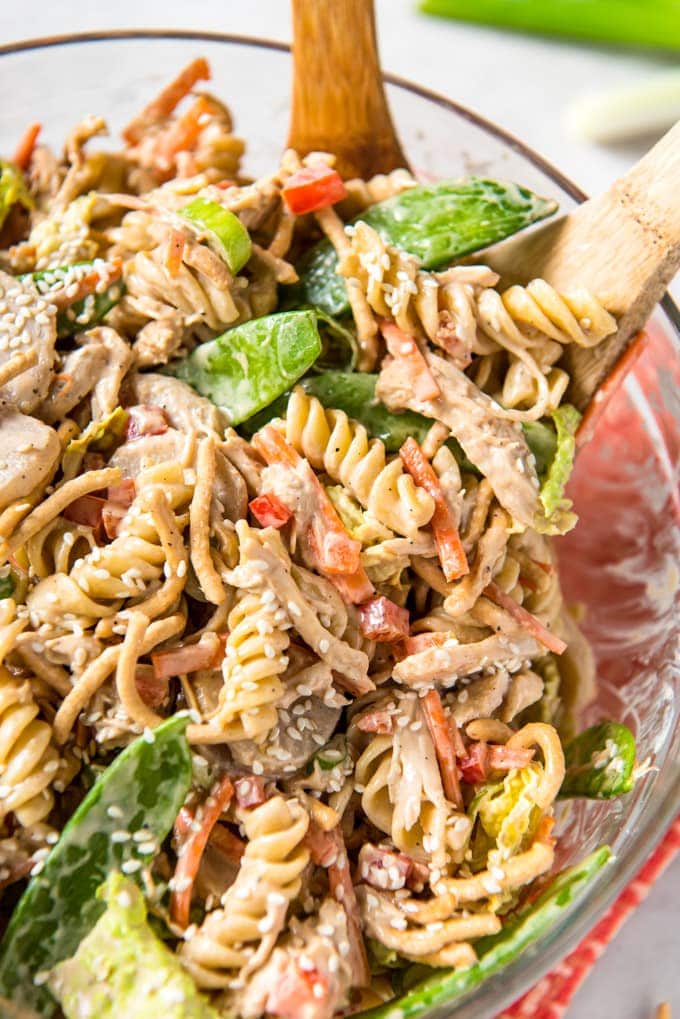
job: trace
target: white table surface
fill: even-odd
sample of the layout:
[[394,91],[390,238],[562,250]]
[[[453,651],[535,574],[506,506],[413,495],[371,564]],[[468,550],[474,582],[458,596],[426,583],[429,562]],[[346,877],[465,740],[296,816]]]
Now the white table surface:
[[[565,108],[575,95],[634,82],[672,64],[672,57],[610,50],[505,33],[428,18],[415,12],[415,0],[377,0],[382,62],[387,69],[455,98],[522,138],[590,194],[604,188],[643,153],[644,143],[602,147],[569,138],[564,126]],[[593,1019],[603,1016],[619,1019],[647,1019],[658,1002],[669,999],[680,1015],[680,939],[677,918],[680,913],[680,858],[659,881],[648,898],[606,952],[573,1000],[567,1019]],[[77,0],[0,0],[0,43],[30,37],[106,28],[163,27],[226,31],[290,40],[290,21],[287,0],[118,0],[114,3]],[[677,280],[673,293],[680,298]]]

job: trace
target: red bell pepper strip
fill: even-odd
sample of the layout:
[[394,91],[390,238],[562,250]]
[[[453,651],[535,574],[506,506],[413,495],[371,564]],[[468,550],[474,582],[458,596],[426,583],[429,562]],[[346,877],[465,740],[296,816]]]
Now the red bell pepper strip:
[[378,596],[358,606],[359,620],[362,632],[367,639],[378,642],[390,643],[409,636],[410,623],[408,610],[397,605],[386,596]]
[[459,783],[455,748],[448,719],[443,707],[439,692],[433,688],[422,698],[421,702],[429,730],[433,741],[441,775],[444,792],[448,800],[460,811],[464,805]]
[[[204,802],[198,809],[189,826],[190,830],[188,837],[179,850],[177,864],[173,880],[174,887],[170,898],[170,915],[174,922],[184,927],[188,925],[193,885],[199,869],[202,856],[213,828],[231,801],[234,792],[232,782],[225,776],[217,782]],[[186,817],[180,813],[181,820],[176,825],[176,831],[186,830]]]
[[168,695],[169,685],[167,680],[159,680],[155,675],[152,667],[145,665],[138,665],[135,674],[135,684],[140,697],[147,706],[153,708],[158,708],[164,703]]
[[463,781],[469,784],[478,784],[486,781],[488,775],[489,761],[489,748],[488,744],[482,742],[472,743],[469,748],[467,756],[458,761]]
[[426,490],[434,500],[435,508],[431,524],[442,568],[447,581],[453,581],[469,573],[469,567],[457,527],[445,498],[439,479],[415,439],[409,437],[400,449],[400,455],[405,467],[418,485]]
[[165,679],[192,672],[202,669],[216,668],[223,656],[223,651],[221,646],[216,655],[215,648],[206,643],[197,642],[197,643],[169,649],[165,651],[151,653],[151,657],[155,675],[157,679]]
[[503,609],[537,640],[555,654],[560,655],[566,650],[567,644],[548,629],[533,615],[517,603],[494,582],[493,582],[484,589],[484,595]]
[[259,805],[265,801],[266,797],[264,779],[260,776],[252,774],[243,776],[234,781],[236,799],[239,806],[243,808],[248,808]]
[[271,526],[277,529],[282,528],[291,518],[293,514],[285,504],[275,495],[265,493],[252,500],[249,504],[249,509],[259,524],[263,527]]
[[347,190],[338,172],[329,166],[321,164],[304,167],[289,177],[281,192],[284,201],[289,211],[297,215],[309,213],[332,205],[346,197]]

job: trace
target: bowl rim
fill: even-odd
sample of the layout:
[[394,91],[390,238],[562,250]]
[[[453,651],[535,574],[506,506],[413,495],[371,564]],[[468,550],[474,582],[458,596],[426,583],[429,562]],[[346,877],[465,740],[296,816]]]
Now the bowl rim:
[[[100,29],[79,33],[67,33],[21,39],[0,45],[0,58],[26,51],[85,43],[132,40],[190,40],[234,44],[287,53],[291,53],[291,44],[280,40],[248,35],[204,30],[161,28],[119,28],[115,29]],[[394,73],[385,71],[383,77],[387,83],[413,93],[434,104],[445,108],[485,131],[520,154],[551,179],[576,202],[581,203],[589,198],[588,194],[547,159],[509,131],[473,110],[436,90],[426,87]],[[667,291],[659,302],[676,330],[680,335],[680,309]]]
[[[494,1014],[519,998],[569,955],[602,917],[662,840],[677,813],[677,805],[672,789],[657,805],[655,819],[660,828],[633,836],[619,873],[607,880],[607,868],[597,874],[592,884],[582,890],[565,909],[565,916],[542,934],[538,941],[526,947],[516,959],[452,1002],[456,1015],[462,1019],[477,1019]],[[284,53],[291,53],[291,44],[262,37],[202,30],[159,28],[118,28],[35,37],[0,44],[0,58],[34,50],[89,43],[134,40],[169,40],[235,44]],[[544,157],[508,131],[474,111],[437,91],[390,72],[383,72],[385,81],[447,110],[485,131],[525,158],[578,203],[587,200],[588,195]],[[675,332],[680,339],[680,310],[667,292],[659,303]],[[593,892],[590,911],[581,910],[589,891]],[[610,862],[622,863],[616,855]],[[504,990],[499,978],[508,982]]]

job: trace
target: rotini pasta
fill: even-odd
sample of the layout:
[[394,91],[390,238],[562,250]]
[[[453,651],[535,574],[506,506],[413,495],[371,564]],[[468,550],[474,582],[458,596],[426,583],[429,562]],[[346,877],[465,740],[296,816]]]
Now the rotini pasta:
[[52,786],[59,772],[59,756],[52,742],[51,727],[38,717],[39,709],[32,695],[30,683],[13,677],[5,667],[0,664],[0,822],[12,811],[21,826],[29,827],[44,820],[50,812],[54,801]]
[[316,398],[309,396],[297,388],[291,395],[286,412],[285,437],[316,469],[325,471],[332,480],[341,482],[369,513],[395,531],[408,536],[413,535],[431,519],[434,508],[432,497],[423,489],[415,485],[398,458],[387,462],[384,445],[378,439],[370,440],[365,429],[340,411],[327,411]]
[[298,801],[277,796],[252,810],[243,823],[248,841],[236,880],[226,894],[222,908],[209,913],[202,925],[182,947],[180,958],[199,986],[207,988],[226,988],[240,974],[243,979],[247,968],[254,969],[265,962],[272,949],[276,933],[282,926],[288,905],[298,894],[301,884],[301,876],[309,860],[309,852],[301,844],[309,826],[309,816]]
[[474,371],[477,384],[487,392],[495,380],[492,366],[496,351],[505,351],[510,361],[502,374],[502,390],[493,392],[513,420],[536,420],[558,406],[569,382],[565,371],[553,366],[562,353],[562,344],[573,342],[586,348],[599,342],[616,329],[615,320],[584,287],[569,293],[559,294],[543,280],[534,280],[525,288],[514,286],[501,296],[492,288],[499,277],[486,267],[456,267],[437,274],[422,270],[417,259],[389,245],[367,223],[360,222],[350,229],[350,246],[340,257],[339,271],[349,279],[358,281],[374,314],[390,317],[408,334],[421,334],[445,350],[457,365],[465,368],[475,354],[482,359]]

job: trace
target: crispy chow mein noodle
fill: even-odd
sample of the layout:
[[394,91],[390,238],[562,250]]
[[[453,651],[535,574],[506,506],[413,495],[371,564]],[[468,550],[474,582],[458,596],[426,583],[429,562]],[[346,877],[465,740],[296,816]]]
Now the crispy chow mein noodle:
[[[139,738],[152,745],[159,724],[185,711],[194,769],[191,787],[167,840],[149,845],[144,892],[189,993],[205,992],[216,1015],[327,1018],[391,996],[393,975],[408,966],[468,968],[477,961],[477,941],[500,932],[531,884],[554,866],[553,815],[566,770],[559,729],[593,692],[593,660],[562,597],[551,537],[575,523],[563,490],[571,464],[577,413],[564,402],[570,379],[559,360],[566,345],[592,346],[616,329],[615,320],[585,288],[559,294],[541,279],[499,293],[492,269],[414,253],[386,227],[385,209],[408,209],[428,191],[404,170],[367,180],[340,181],[331,154],[286,152],[271,175],[250,181],[239,168],[244,147],[222,102],[201,88],[211,69],[197,58],[126,126],[118,152],[96,148],[106,124],[93,116],[76,125],[60,157],[27,133],[15,173],[24,226],[3,235],[0,270],[0,890],[38,869],[96,776]],[[334,313],[324,307],[323,287],[334,287]]]

